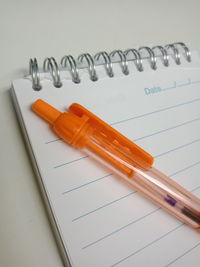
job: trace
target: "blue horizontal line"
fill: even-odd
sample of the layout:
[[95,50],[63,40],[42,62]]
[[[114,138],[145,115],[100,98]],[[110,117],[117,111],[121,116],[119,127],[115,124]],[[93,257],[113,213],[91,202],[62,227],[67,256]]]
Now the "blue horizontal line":
[[161,112],[175,108],[189,104],[193,104],[192,103],[200,101],[200,98],[195,98],[197,99],[193,99],[193,100],[181,103],[171,106],[164,108],[154,111],[146,113],[136,116],[130,118],[115,122],[114,122],[109,125],[115,125],[126,122],[132,120],[140,118],[151,115],[157,113]]
[[200,137],[199,139],[193,140],[193,141],[180,146],[179,146],[167,151],[154,156],[154,158],[157,158],[167,154],[175,151],[186,147],[195,143],[199,142],[200,141]]
[[197,81],[191,81],[191,84],[196,84],[200,83],[200,80],[195,80]]
[[54,166],[54,168],[58,168],[72,163],[79,161],[83,159],[88,158],[88,156],[83,156],[81,157],[71,161],[65,162],[67,163],[63,163],[59,165]]
[[176,81],[174,81],[173,85],[169,87],[163,88],[160,89],[163,91],[174,89],[178,86],[177,85]]
[[200,242],[198,243],[194,246],[192,247],[188,250],[183,253],[183,254],[176,258],[172,261],[166,265],[164,266],[167,267],[171,265],[178,260],[184,256],[192,251],[193,249],[197,248],[200,244]]
[[154,213],[158,211],[157,210],[161,209],[160,208],[156,208],[158,209],[152,211],[137,219],[122,227],[112,232],[97,240],[81,248],[84,249],[85,249],[105,239],[118,232],[137,222]]
[[[137,142],[138,141],[146,138],[151,137],[158,134],[163,133],[167,131],[172,130],[176,128],[184,126],[189,124],[192,123],[199,121],[200,121],[200,117],[197,118],[192,120],[190,120],[175,126],[167,128],[163,130],[158,131],[148,135],[132,140],[133,142]],[[80,158],[64,163],[63,163],[59,165],[54,166],[54,168],[57,168],[62,167],[71,163],[73,163],[80,160],[87,158],[89,156],[85,156]],[[198,140],[195,140],[190,143],[186,144],[182,146],[180,146],[180,148],[185,147],[183,146],[187,146],[193,143],[194,141],[194,143],[199,141],[200,139],[196,139]],[[164,152],[164,154],[167,154],[168,152]],[[161,153],[160,155],[156,156],[158,157],[162,155]],[[173,151],[177,150],[176,149],[172,150]],[[177,148],[178,150],[179,148],[179,147]],[[172,151],[168,151],[170,152]]]
[[200,164],[200,161],[197,162],[182,169],[170,175],[170,177],[174,176],[189,169],[194,167]]
[[160,89],[163,91],[172,90],[170,89],[175,89],[176,88],[176,84],[175,87],[173,84],[173,86]]
[[119,201],[121,201],[121,200],[126,198],[136,193],[136,191],[134,191],[126,195],[112,201],[107,203],[106,204],[99,207],[95,209],[80,216],[73,219],[72,222],[74,222],[80,219],[93,213],[100,210],[101,209],[102,209],[111,205]]
[[[132,256],[133,256],[140,252],[146,248],[150,246],[160,240],[165,237],[169,234],[175,231],[184,225],[182,222],[181,224],[171,230],[158,238],[153,241],[149,243],[145,246],[141,248],[124,258],[112,265],[111,266],[111,267],[115,266],[131,257]],[[197,245],[189,250],[179,257],[179,258],[186,254],[199,245],[200,245],[200,243],[197,244]],[[167,265],[168,266],[178,259],[177,257],[177,259]],[[194,191],[200,187],[200,186],[192,190],[193,191]],[[156,212],[158,210],[157,208]]]
[[[132,195],[133,194],[137,193],[137,191],[134,191],[130,193],[129,194],[114,200],[114,201],[109,202],[104,205],[101,206],[93,210],[73,219],[72,222],[73,222],[80,219],[93,213],[101,209],[111,205],[123,199]],[[170,177],[174,176],[191,168],[200,164],[200,161],[197,162],[189,166],[187,166],[187,167],[169,175]],[[199,185],[198,187],[197,187],[190,191],[192,192],[198,190],[200,187]],[[105,178],[105,177],[106,176],[102,177]]]
[[149,243],[145,246],[139,249],[126,257],[117,262],[110,266],[113,267],[121,263],[131,257],[135,255],[143,250],[148,247],[152,245],[158,241],[165,237],[171,233],[182,227],[184,224],[182,223],[180,224],[176,227],[166,233],[158,238]]
[[50,141],[45,142],[45,144],[48,144],[59,141],[60,140],[62,139],[58,138],[56,139],[54,139]]
[[88,185],[96,182],[106,178],[112,175],[111,173],[109,174],[108,174],[95,180],[89,182],[73,188],[67,191],[65,191],[61,194],[67,194],[68,193],[84,187]]
[[196,190],[200,189],[200,185],[191,190],[191,192],[198,191]]
[[[107,174],[109,175],[104,176],[92,181],[81,185],[73,188],[69,190],[64,192],[63,194],[67,194],[68,193],[76,190],[93,183],[108,177],[112,175],[112,173]],[[155,156],[155,158],[165,155],[168,153],[170,153],[182,148],[183,148],[192,144],[199,141],[200,139],[196,139],[198,140],[195,140],[191,142],[175,148],[166,152],[160,154]],[[200,161],[199,161],[195,163],[190,166],[187,167],[174,173],[170,175],[171,177],[181,172],[186,170],[199,164],[200,162]],[[82,158],[77,159],[79,160]],[[69,163],[71,163],[70,161]]]
[[191,79],[188,79],[188,81],[184,83],[180,84],[177,84],[177,87],[183,87],[191,85]]
[[190,83],[184,83],[186,84],[180,84],[176,86],[178,87],[184,87],[190,85]]
[[200,117],[197,118],[192,120],[190,120],[185,122],[172,127],[167,128],[153,133],[139,138],[133,140],[134,142],[150,137],[158,134],[163,133],[167,131],[175,129],[186,125],[200,120]]
[[[136,116],[126,119],[120,121],[114,122],[110,124],[111,126],[126,122],[132,120],[141,118],[147,116],[157,113],[172,109],[178,107],[183,106],[185,105],[194,103],[200,101],[200,98],[195,98],[197,99],[193,99],[193,100],[181,103],[175,105],[160,109],[150,112],[146,113]],[[62,140],[57,138],[58,139],[56,139],[49,141],[45,142],[45,144],[49,144],[60,140]]]
[[[91,243],[90,243],[82,248],[83,249],[87,248],[103,240],[120,231],[128,227],[138,221],[146,217],[152,213],[156,212],[161,209],[160,208],[156,208],[156,209],[149,213],[126,225],[110,233],[95,241]],[[198,164],[200,164],[200,161],[198,161],[198,162],[178,171],[168,176],[173,176],[177,175],[177,174],[182,172],[197,165]],[[192,191],[192,192],[200,188],[200,186],[197,186],[197,187],[190,191]]]

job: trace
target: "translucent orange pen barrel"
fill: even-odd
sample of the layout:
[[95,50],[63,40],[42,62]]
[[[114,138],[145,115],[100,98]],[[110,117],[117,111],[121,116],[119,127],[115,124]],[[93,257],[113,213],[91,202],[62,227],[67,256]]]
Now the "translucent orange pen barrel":
[[200,199],[195,196],[168,177],[153,167],[153,157],[96,116],[79,104],[73,104],[69,107],[68,112],[61,113],[57,110],[42,100],[37,100],[32,106],[33,111],[50,123],[50,124],[59,137],[72,146],[82,150],[86,153],[105,165],[112,171],[117,174],[120,178],[154,203],[161,207],[185,223],[200,231]]

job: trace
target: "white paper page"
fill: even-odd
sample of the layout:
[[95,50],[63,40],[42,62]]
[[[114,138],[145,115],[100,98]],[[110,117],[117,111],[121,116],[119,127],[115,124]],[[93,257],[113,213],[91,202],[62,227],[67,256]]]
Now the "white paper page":
[[105,70],[97,69],[100,79],[96,82],[90,81],[87,72],[81,76],[82,80],[80,84],[74,84],[70,80],[62,79],[63,86],[56,89],[48,79],[42,79],[43,90],[37,92],[33,91],[30,79],[19,79],[14,82],[14,91],[38,167],[67,253],[73,266],[199,266],[200,254],[200,235],[151,203],[125,184],[120,181],[106,169],[104,169],[85,155],[64,143],[50,130],[49,125],[33,113],[30,108],[32,103],[39,98],[43,99],[56,108],[63,111],[74,101],[84,106],[104,120],[155,157],[155,166],[199,197],[200,194],[200,67],[192,67],[188,63],[183,66],[164,68],[159,68],[155,71],[147,70],[141,73],[134,71],[129,76],[123,76],[116,67],[114,78],[109,78],[104,74]]

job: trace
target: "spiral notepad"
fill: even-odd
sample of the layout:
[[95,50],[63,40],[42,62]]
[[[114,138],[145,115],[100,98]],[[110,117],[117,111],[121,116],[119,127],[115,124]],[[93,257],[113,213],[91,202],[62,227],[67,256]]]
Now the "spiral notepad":
[[56,137],[49,127],[32,112],[30,107],[33,102],[40,98],[44,100],[59,110],[64,111],[72,102],[77,102],[89,109],[156,158],[156,167],[195,194],[200,197],[200,182],[199,178],[200,162],[200,90],[200,61],[197,53],[189,49],[187,45],[179,42],[165,46],[143,47],[123,51],[117,50],[110,53],[101,52],[93,56],[87,53],[82,54],[76,59],[70,55],[64,56],[59,63],[55,58],[51,57],[44,60],[43,71],[36,59],[30,59],[30,76],[15,80],[11,91],[15,107],[41,188],[57,240],[66,265],[79,266],[198,266],[200,258],[200,238],[199,234],[164,212],[117,179],[108,170],[101,167],[79,151],[72,148]]

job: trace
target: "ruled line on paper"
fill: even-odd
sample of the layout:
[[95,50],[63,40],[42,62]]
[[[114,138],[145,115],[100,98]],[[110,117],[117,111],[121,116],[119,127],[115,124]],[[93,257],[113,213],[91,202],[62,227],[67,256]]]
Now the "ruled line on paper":
[[150,246],[157,242],[163,238],[167,236],[180,228],[185,224],[182,223],[180,224],[176,227],[172,229],[163,235],[154,240],[143,247],[139,249],[125,257],[111,265],[111,267],[113,267],[123,262],[133,256],[137,254],[145,249]]
[[187,80],[181,83],[177,83],[177,81],[172,82],[172,85],[171,85],[167,87],[163,87],[158,85],[151,87],[145,87],[144,90],[145,95],[150,96],[170,90],[176,89],[178,88],[185,87],[199,83],[197,82],[199,81],[194,81],[194,83],[191,83],[191,79],[189,77]]
[[68,193],[84,187],[93,183],[97,182],[110,176],[114,174],[111,173],[109,174],[108,174],[102,177],[96,179],[84,184],[80,185],[69,190],[63,192],[62,194],[67,194]]
[[198,80],[196,80],[192,81],[189,77],[185,82],[179,83],[176,81],[172,82],[172,85],[167,87],[162,87],[158,85],[157,88],[161,89],[159,90],[161,91],[165,91],[178,88],[185,87],[196,84],[200,83],[200,81]]
[[[178,82],[174,81],[172,86],[167,86],[169,87],[162,88],[162,92],[163,91],[174,89],[178,87],[177,84],[177,83]],[[187,85],[188,85],[188,84],[187,83]]]
[[180,146],[174,148],[165,152],[155,155],[154,158],[157,158],[167,154],[175,151],[186,147],[191,145],[200,141],[200,137],[199,139],[194,140],[188,143],[186,143]]
[[[113,264],[110,266],[112,267],[117,265],[121,263],[131,257],[137,254],[145,249],[150,246],[164,238],[173,232],[174,232],[184,225],[186,224],[182,223],[180,224],[166,233],[162,235],[146,245],[141,248],[137,250]],[[149,213],[138,219],[138,221],[143,219],[151,215],[159,210],[161,210],[161,208],[158,208],[156,209],[150,213]],[[102,238],[98,240],[98,242],[96,241],[87,245],[88,246],[84,246],[82,249],[88,248],[88,247],[97,243],[106,238]],[[193,250],[193,249],[199,245],[200,245],[200,243],[197,244],[197,245],[186,252],[185,251],[184,255],[188,253]],[[134,222],[129,225],[126,225],[126,227],[125,226],[120,228],[122,231],[125,228],[132,225]],[[198,187],[197,187],[190,192],[192,192],[199,189],[200,187],[199,185]],[[108,238],[111,235],[107,235]],[[120,231],[115,231],[116,233]],[[177,259],[181,257],[179,255],[179,257]],[[112,232],[113,234],[115,233],[113,232]],[[135,222],[137,222],[136,220]],[[171,262],[170,264],[172,264]],[[167,266],[169,266],[168,264]]]
[[[89,185],[98,181],[106,178],[113,175],[114,174],[110,173],[104,176],[91,181],[81,185],[74,187],[71,189],[63,192],[62,194],[66,194],[70,192],[74,191],[83,187]],[[197,139],[193,141],[180,146],[176,147],[175,148],[168,151],[162,153],[158,155],[155,155],[154,158],[160,157],[167,154],[178,150],[184,148],[197,142],[200,141],[200,139]],[[194,164],[196,165],[200,163],[198,162],[196,163]],[[175,175],[173,174],[171,175],[169,176],[171,176]],[[193,165],[192,166],[193,168]],[[186,168],[187,170],[187,167]],[[179,174],[179,171],[178,172]]]
[[[161,210],[161,208],[157,208],[152,211],[146,214],[141,217],[140,217],[129,223],[119,228],[112,232],[107,234],[100,238],[94,241],[89,243],[83,247],[81,248],[84,249],[85,249],[94,245],[98,243],[103,240],[104,240],[121,231],[122,230],[126,229],[127,227],[131,226],[135,223],[142,220],[143,219],[160,210]],[[196,187],[190,192],[193,192],[199,189],[200,187],[200,185]],[[181,171],[182,170],[178,171],[181,172]],[[174,174],[170,175],[173,176],[173,175]],[[200,162],[199,163],[200,165]],[[194,167],[194,164],[193,165]],[[177,175],[177,172],[176,173]]]
[[[115,266],[124,261],[140,252],[150,246],[169,235],[171,233],[177,230],[184,225],[186,224],[182,223],[176,227],[172,229],[166,233],[162,235],[146,245],[130,254],[127,256],[123,258],[119,261],[110,266]],[[139,221],[151,215],[159,210],[161,210],[161,208],[157,208],[153,211],[152,211],[149,213],[138,219],[138,222]],[[133,222],[129,224],[120,228],[117,232],[117,230],[115,231],[116,233],[120,231],[120,229],[122,230],[127,227],[132,225],[134,222]],[[97,241],[96,241],[92,243],[91,243],[86,246],[85,246],[81,249],[86,249],[88,247],[97,243]],[[192,192],[199,189],[200,187],[200,186],[199,186],[195,188],[190,192]],[[98,240],[98,242],[104,239],[102,239],[102,238]],[[110,234],[106,236],[108,237],[112,234]],[[190,251],[186,252],[189,253],[189,252]],[[114,232],[113,233],[114,235]],[[105,237],[104,238],[105,240]]]
[[[128,121],[137,119],[145,117],[151,115],[161,112],[169,110],[175,108],[190,104],[200,101],[200,98],[195,98],[195,99],[185,102],[174,105],[164,108],[160,109],[150,112],[139,115],[133,117],[118,121],[111,123],[110,124],[111,126],[123,123]],[[62,140],[58,138],[48,141],[46,141],[45,144],[48,144],[53,143],[57,141]]]
[[180,84],[176,84],[176,87],[183,87],[191,85],[191,79],[188,79],[187,82]]
[[194,80],[196,81],[191,81],[191,84],[196,84],[200,83],[200,80]]
[[128,224],[119,228],[112,232],[93,242],[81,248],[84,249],[85,249],[91,246],[96,244],[97,243],[98,243],[103,240],[121,231],[137,222],[138,222],[147,217],[150,215],[151,215],[161,209],[159,208],[157,208],[150,212],[137,219],[136,219]]
[[[117,229],[113,232],[108,234],[101,238],[83,247],[84,249],[93,245],[114,234],[130,226],[139,221],[156,212],[162,208],[157,208],[155,209],[149,213],[146,214],[141,217],[138,218],[127,224],[123,226],[118,229]],[[196,187],[191,190],[191,192],[197,191],[200,187],[200,185]],[[170,175],[173,176],[173,175],[174,174]],[[182,171],[181,169],[180,172]],[[194,164],[193,165],[194,167]],[[176,173],[177,175],[177,172]]]
[[180,173],[192,168],[200,164],[200,161],[198,161],[194,163],[193,164],[186,167],[176,172],[169,176],[171,176],[172,177]]
[[137,192],[138,191],[134,191],[126,195],[116,199],[101,206],[97,208],[82,215],[80,215],[80,216],[73,219],[72,222],[74,222],[82,218],[87,216],[100,210],[101,209],[102,209],[111,205],[128,197],[129,197]]
[[[143,136],[135,139],[131,141],[135,142],[151,137],[155,135],[159,134],[172,130],[176,129],[180,127],[182,127],[186,125],[200,121],[200,117],[194,119],[192,119],[185,122],[168,128],[161,130],[155,132],[148,135]],[[53,167],[53,168],[57,168],[62,167],[69,164],[80,160],[83,159],[87,158],[89,156],[84,156],[84,157],[73,160],[66,162],[60,164]]]
[[126,119],[115,122],[110,124],[111,126],[123,123],[128,121],[137,119],[145,117],[151,115],[165,111],[175,108],[190,104],[200,101],[200,98],[195,98],[195,99],[185,102],[174,105],[164,108],[154,111],[146,113],[139,115]]
[[196,191],[200,189],[200,185],[191,190],[191,192],[192,192]]
[[59,165],[54,166],[54,168],[57,168],[62,167],[69,164],[79,161],[83,159],[88,158],[88,156],[83,156],[81,157],[76,159],[63,163]]
[[[78,220],[83,218],[102,209],[112,205],[113,204],[119,201],[120,201],[125,198],[129,197],[134,194],[138,192],[136,191],[134,191],[126,195],[116,199],[103,205],[98,207],[95,209],[85,213],[73,219],[72,218],[72,222],[78,221]],[[198,161],[193,164],[186,167],[175,172],[168,176],[172,177],[191,168],[192,168],[200,164],[200,161]],[[191,190],[191,192],[192,192],[199,189],[200,188],[200,184],[199,186]]]
[[45,144],[48,144],[59,141],[60,140],[62,139],[59,138],[55,138],[57,139],[54,139],[50,141],[45,142]]
[[152,136],[159,134],[175,129],[189,124],[192,123],[196,122],[200,120],[200,117],[196,118],[191,120],[189,120],[185,122],[171,127],[155,132],[151,134],[147,135],[144,136],[133,140],[135,142],[140,140],[145,139]]
[[172,261],[166,265],[164,266],[167,267],[171,265],[177,261],[181,258],[185,256],[186,255],[199,246],[200,246],[200,242],[198,242],[198,243],[186,251],[178,257],[176,258]]

